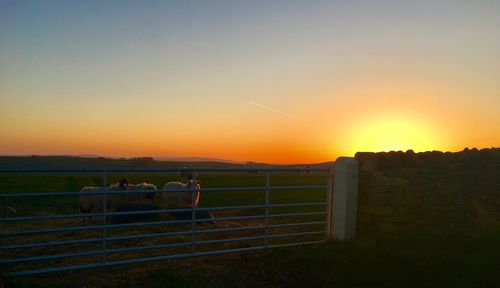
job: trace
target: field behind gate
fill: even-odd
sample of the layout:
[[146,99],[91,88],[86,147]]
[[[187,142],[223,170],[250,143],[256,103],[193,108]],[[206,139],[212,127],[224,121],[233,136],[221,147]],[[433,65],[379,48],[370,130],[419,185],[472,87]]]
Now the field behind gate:
[[[149,287],[154,288],[169,287],[498,287],[499,280],[498,263],[500,248],[500,234],[498,229],[475,234],[464,230],[445,236],[419,235],[406,239],[388,239],[372,242],[367,239],[357,239],[345,243],[332,241],[316,246],[277,249],[267,253],[247,254],[233,254],[154,262],[137,265],[46,274],[24,277],[8,277],[3,280],[6,287],[30,288],[37,287],[87,287]],[[64,174],[0,175],[0,192],[62,191],[77,191],[84,185],[101,185],[102,174],[92,174],[68,173]],[[9,198],[7,204],[16,208],[20,216],[78,212],[77,196],[43,198]],[[203,188],[229,186],[264,186],[266,175],[245,173],[199,173]],[[264,191],[212,192],[202,196],[201,206],[210,207],[227,205],[263,203]],[[55,241],[62,239],[88,238],[99,237],[101,230],[69,232],[30,236],[0,237],[0,245],[19,243]],[[84,224],[80,219],[12,223],[0,222],[0,231],[86,225],[101,225],[100,218]],[[323,188],[297,191],[276,190],[271,192],[271,203],[313,201],[324,200]],[[112,183],[123,177],[127,177],[133,182],[152,182],[160,187],[167,181],[181,180],[178,173],[142,173],[116,174],[110,173],[108,183]],[[271,185],[324,185],[325,176],[316,174],[306,175],[294,173],[271,175]],[[191,228],[164,225],[139,228],[134,227],[108,232],[124,235],[165,232]],[[190,241],[190,236],[150,239],[112,243],[111,248],[130,246],[142,246],[179,241]],[[182,253],[184,248],[149,250],[133,253],[109,255],[113,257],[141,257],[171,253]],[[214,226],[207,224],[197,224],[197,229],[226,228],[257,225],[259,220],[220,222]],[[45,262],[43,266],[78,264],[101,260],[98,256],[61,259]],[[66,253],[88,249],[100,249],[100,244],[49,247],[51,253]],[[205,235],[203,239],[215,239],[256,235],[262,235],[262,230],[223,234],[218,233]],[[42,255],[48,251],[40,248],[27,251],[3,251],[0,259],[28,254]],[[214,211],[216,217],[259,214],[263,211],[254,210]],[[321,221],[325,218],[321,215],[281,219],[272,219],[273,223],[312,221]],[[36,268],[37,262],[24,264],[11,264],[2,266],[0,272]],[[236,243],[218,243],[220,250],[262,244],[255,240]],[[309,207],[274,211],[270,213],[322,210]],[[289,234],[304,228],[299,227],[280,228]],[[299,239],[285,238],[274,238],[271,242],[278,243]],[[313,239],[323,239],[321,235],[299,238],[301,242]],[[0,196],[0,205],[5,205],[7,200]],[[308,229],[321,230],[322,224]],[[206,245],[199,250],[211,248]],[[270,233],[282,233],[274,230]],[[5,210],[0,217],[5,217]]]
[[[69,173],[60,173],[0,174],[0,206],[9,206],[16,209],[16,214],[3,209],[1,217],[17,217],[59,214],[79,214],[78,195],[38,197],[1,197],[2,193],[11,192],[49,192],[78,191],[84,186],[102,186],[102,173]],[[189,254],[193,245],[179,245],[175,247],[161,247],[169,244],[190,242],[192,234],[158,237],[153,234],[187,231],[191,230],[191,223],[181,224],[142,225],[131,227],[107,227],[107,237],[116,237],[146,234],[153,236],[143,239],[113,240],[106,242],[108,251],[115,251],[107,255],[107,261],[111,261],[167,255]],[[240,217],[236,220],[219,220],[214,224],[202,222],[196,225],[196,231],[215,230],[217,231],[196,235],[196,251],[201,252],[263,246],[264,218],[242,219],[246,216],[264,215],[265,208],[247,209],[220,210],[211,212],[215,218]],[[306,213],[301,216],[285,216],[271,217],[268,224],[282,226],[269,229],[270,238],[267,244],[271,246],[296,242],[320,241],[325,239],[325,205],[320,205],[299,207],[272,207],[269,212],[270,216],[294,213]],[[93,230],[71,231],[2,237],[0,241],[0,246],[33,243],[44,243],[58,241],[69,241],[79,239],[94,239],[102,237],[102,218],[94,216],[91,221],[84,222],[81,218],[14,222],[0,222],[0,232],[81,226],[97,226]],[[199,178],[202,188],[239,187],[262,187],[266,185],[266,174],[242,172],[200,172]],[[265,190],[249,190],[247,191],[211,191],[202,193],[200,207],[216,207],[246,205],[265,205]],[[99,251],[102,247],[102,241],[80,244],[51,245],[29,248],[0,250],[0,259],[35,257],[55,254],[60,255],[92,251]],[[15,271],[95,263],[101,261],[101,254],[95,254],[76,257],[62,257],[50,260],[11,263],[1,266],[2,271]],[[282,204],[306,202],[326,202],[326,189],[279,190],[270,190],[269,195],[270,204]],[[270,186],[326,185],[326,173],[270,172]],[[178,173],[154,172],[134,173],[107,173],[107,184],[115,183],[122,178],[127,178],[133,183],[149,182],[157,185],[160,190],[167,181],[182,181]],[[137,222],[143,223],[176,220],[163,213],[159,218],[151,220],[142,220]],[[256,227],[250,230],[220,231],[224,229]],[[228,242],[224,239],[251,238],[247,240]],[[138,251],[119,251],[136,246]],[[311,233],[304,236],[292,236],[301,232]],[[166,262],[154,262],[154,265],[165,265]],[[312,223],[307,225],[294,225],[306,222]]]

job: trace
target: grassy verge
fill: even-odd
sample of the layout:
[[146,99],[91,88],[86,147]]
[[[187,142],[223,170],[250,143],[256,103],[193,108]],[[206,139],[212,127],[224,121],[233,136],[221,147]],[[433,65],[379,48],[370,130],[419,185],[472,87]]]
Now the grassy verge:
[[494,229],[474,234],[459,232],[438,236],[424,236],[370,243],[360,240],[345,242],[331,241],[321,245],[296,248],[284,248],[262,253],[229,255],[160,262],[147,265],[139,265],[97,270],[78,271],[67,273],[42,275],[35,277],[22,277],[6,279],[6,287],[496,287],[500,281],[499,266],[500,252],[500,229]]
[[228,273],[226,286],[254,287],[263,283],[268,286],[279,287],[496,287],[500,281],[499,267],[500,269],[500,230],[484,231],[477,235],[460,232],[440,236],[414,237],[375,243],[367,245],[365,241],[339,242],[331,242],[312,248],[306,247],[294,250],[282,249],[273,252],[269,255],[234,268],[237,271],[246,271],[247,275],[239,273]]

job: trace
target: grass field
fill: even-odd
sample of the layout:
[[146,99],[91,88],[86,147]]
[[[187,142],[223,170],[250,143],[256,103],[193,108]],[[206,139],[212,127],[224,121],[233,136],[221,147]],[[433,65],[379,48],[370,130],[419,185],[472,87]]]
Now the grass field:
[[103,269],[84,270],[67,273],[46,274],[37,276],[10,278],[4,279],[5,287],[31,288],[36,287],[89,287],[149,287],[153,288],[170,287],[344,287],[497,287],[500,282],[499,266],[500,248],[500,234],[497,229],[474,235],[459,232],[439,237],[415,237],[368,244],[360,240],[345,242],[330,241],[320,245],[291,248],[281,248],[262,253],[233,254],[210,257],[204,257]]
[[[374,241],[362,239],[346,242],[329,241],[318,245],[288,248],[279,248],[264,252],[232,254],[153,262],[108,268],[83,270],[18,277],[3,275],[2,283],[6,287],[205,287],[497,287],[500,282],[500,233],[498,228],[480,232],[458,231],[445,235],[414,235],[403,238]],[[0,192],[56,191],[77,191],[84,185],[101,185],[100,174],[4,175],[0,176]],[[51,199],[6,199],[0,195],[0,205],[15,206],[20,216],[60,213],[78,213],[77,196],[55,197]],[[246,186],[264,186],[266,177],[260,174],[240,173],[201,173],[202,187]],[[201,207],[207,207],[244,204],[264,204],[264,191],[243,191],[238,193],[224,192],[207,193],[202,196]],[[40,242],[67,239],[100,237],[101,230],[74,232],[0,239],[0,245],[22,242]],[[271,193],[271,203],[324,201],[325,190],[312,189],[299,191],[276,190]],[[271,185],[325,185],[325,175],[281,174],[271,176]],[[151,182],[161,187],[167,181],[180,180],[176,173],[132,174],[126,175],[110,174],[108,183],[112,183],[125,176],[133,182]],[[37,221],[14,226],[1,222],[1,230],[90,225],[99,224],[100,220],[84,224],[78,219],[59,221]],[[123,243],[110,243],[110,248],[152,245],[163,243],[190,241],[190,236],[183,237],[179,236],[171,239],[157,238],[127,241]],[[191,228],[165,226],[111,230],[110,235],[124,235],[173,231]],[[190,249],[176,248],[109,256],[111,260],[185,252]],[[259,220],[218,222],[215,227],[210,224],[197,225],[197,229],[229,228],[262,224]],[[55,266],[88,263],[101,260],[98,256],[53,260],[43,263]],[[101,248],[99,243],[92,245],[77,245],[52,248],[49,253],[63,253]],[[263,230],[248,232],[222,233],[202,237],[198,240],[261,235]],[[216,217],[249,215],[263,213],[262,209],[253,209],[248,211],[238,210],[213,212]],[[1,257],[19,257],[26,254],[39,255],[47,253],[47,249],[30,249],[5,254]],[[324,220],[323,216],[311,216],[302,218],[276,219],[274,223]],[[200,245],[199,250],[234,248],[236,244]],[[3,271],[41,267],[35,263],[30,265],[2,266]],[[270,233],[284,233],[303,230],[299,228],[276,229]],[[244,241],[239,247],[262,245],[261,241]],[[277,209],[270,213],[288,213],[292,209]],[[281,242],[304,240],[303,239],[274,239]],[[312,208],[303,208],[295,211],[311,211]],[[324,229],[322,225],[306,229]]]
[[[0,205],[14,207],[18,214],[1,215],[4,217],[37,216],[57,214],[78,214],[78,196],[22,197],[1,197],[2,193],[11,192],[49,192],[78,191],[84,186],[102,186],[102,175],[98,173],[54,173],[34,174],[0,174]],[[265,205],[265,190],[247,190],[245,191],[218,191],[202,193],[200,207],[218,207],[240,205]],[[262,174],[235,172],[226,173],[218,172],[206,172],[199,175],[203,188],[266,186],[266,176]],[[13,245],[17,244],[62,241],[69,241],[77,239],[97,239],[102,236],[102,227],[90,230],[25,235],[2,237],[0,245]],[[6,259],[56,254],[77,253],[87,251],[100,251],[102,243],[98,242],[17,249],[7,249],[0,252],[0,256]],[[37,221],[9,222],[1,222],[1,231],[8,231],[55,228],[79,226],[99,226],[103,221],[97,217],[84,223],[81,218]],[[270,192],[270,204],[278,204],[305,202],[325,202],[326,189],[302,189],[300,190],[276,190]],[[4,265],[3,270],[12,271],[93,263],[100,262],[100,255],[90,255],[79,257],[67,257],[45,261],[36,261],[26,264],[15,264]],[[138,227],[108,228],[107,237],[115,237],[172,232],[183,232],[191,230],[191,223],[182,225],[159,225]],[[140,239],[108,241],[107,248],[113,250],[131,247],[142,247],[187,242],[191,240],[191,234]],[[179,173],[109,173],[106,183],[115,183],[121,178],[127,178],[133,183],[149,182],[161,187],[168,181],[180,181]],[[293,172],[270,175],[271,186],[326,185],[326,176],[322,174],[305,175]],[[190,253],[191,246],[181,246],[174,248],[146,249],[142,251],[108,254],[108,261]],[[219,221],[215,224],[205,223],[196,225],[196,230],[208,230],[256,226],[263,226],[264,219],[251,219],[234,221]],[[264,236],[264,229],[259,228],[253,230],[210,233],[196,236],[196,241],[205,241],[232,238]],[[259,246],[263,246],[263,239],[257,239],[230,243],[213,243],[196,246],[198,252]],[[265,208],[222,210],[212,212],[215,218],[238,216],[264,215]],[[273,218],[269,220],[269,224],[277,224],[324,221],[325,214],[294,217]],[[315,224],[302,227],[281,227],[268,230],[270,235],[311,231],[324,231],[325,224]],[[325,212],[324,206],[310,206],[312,207],[270,208],[270,214],[279,214],[301,212]],[[270,240],[269,245],[324,239],[324,233],[300,237],[281,237]],[[175,220],[164,213],[152,222]],[[161,204],[161,196],[157,195],[154,202]]]

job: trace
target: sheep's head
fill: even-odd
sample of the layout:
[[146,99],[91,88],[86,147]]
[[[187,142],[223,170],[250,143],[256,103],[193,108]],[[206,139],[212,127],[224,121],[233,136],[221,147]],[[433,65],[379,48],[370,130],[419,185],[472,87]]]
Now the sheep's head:
[[199,191],[201,187],[201,185],[200,187],[201,181],[195,180],[188,180],[188,182],[187,186],[189,189],[193,189],[193,186],[197,192],[198,191]]
[[152,200],[155,196],[156,194],[157,193],[153,191],[155,191],[157,187],[155,185],[151,184],[144,183],[141,188],[141,189],[145,190],[149,190],[154,192],[149,192],[143,193],[144,198]]
[[128,179],[124,178],[120,180],[118,184],[119,184],[119,187],[123,190],[127,190],[129,185],[129,183]]
[[193,180],[197,178],[198,177],[198,173],[197,173],[193,171],[181,171],[181,176],[182,178],[186,178],[188,180]]

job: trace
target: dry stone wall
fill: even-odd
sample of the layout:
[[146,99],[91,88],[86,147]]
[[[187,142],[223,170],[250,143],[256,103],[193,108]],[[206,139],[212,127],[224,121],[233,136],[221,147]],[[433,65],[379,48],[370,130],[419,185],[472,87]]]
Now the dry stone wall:
[[498,226],[500,222],[500,148],[478,150],[474,149],[455,153],[437,151],[418,153],[412,151],[402,152],[370,153],[360,152],[356,154],[360,169],[358,204],[357,237],[385,237],[407,235],[422,233],[444,233],[458,229],[467,231]]

